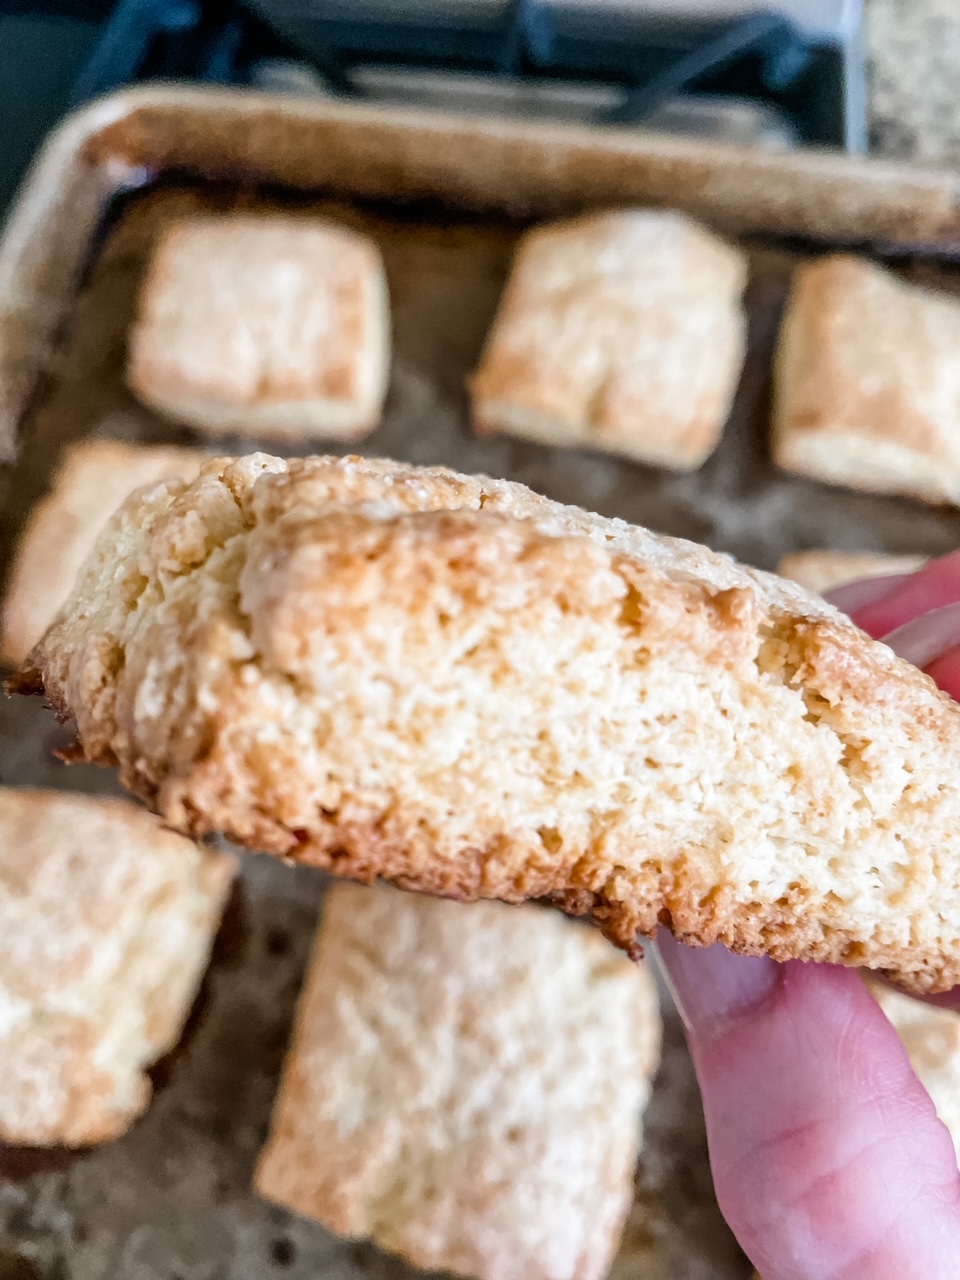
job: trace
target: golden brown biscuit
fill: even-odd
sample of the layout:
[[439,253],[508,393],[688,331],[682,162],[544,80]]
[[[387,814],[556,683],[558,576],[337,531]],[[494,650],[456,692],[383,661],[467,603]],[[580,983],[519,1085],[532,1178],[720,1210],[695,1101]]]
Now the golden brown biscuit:
[[495,1280],[601,1280],[609,1268],[632,1196],[641,1119],[659,1057],[660,1021],[655,984],[644,966],[629,963],[596,934],[541,908],[459,904],[345,884],[334,887],[327,900],[266,1147],[255,1178],[259,1192],[350,1237],[368,1237],[419,1266]]
[[792,580],[809,590],[822,594],[853,581],[891,575],[910,574],[921,568],[926,561],[926,557],[911,555],[891,555],[867,552],[849,552],[824,549],[790,553],[781,558],[777,571],[779,575]]
[[476,429],[503,432],[549,444],[592,446],[682,471],[700,466],[716,446],[731,405],[744,355],[745,321],[740,299],[747,269],[742,254],[681,214],[657,210],[627,210],[592,215],[530,231],[521,241],[508,284],[478,369],[471,382]]
[[170,477],[193,478],[209,455],[190,449],[136,446],[110,440],[89,440],[69,448],[54,479],[52,490],[33,510],[20,538],[6,593],[0,627],[0,656],[11,665],[20,664],[42,635],[69,594],[77,574],[105,521],[136,488]]
[[0,1140],[12,1144],[78,1146],[117,1137],[146,1108],[151,1092],[146,1070],[176,1042],[200,982],[234,871],[234,861],[165,830],[152,816],[128,802],[52,792],[1,788],[0,805]]
[[283,460],[257,456],[209,465],[195,483],[169,482],[130,499],[101,535],[69,603],[33,654],[18,687],[44,690],[62,716],[75,716],[81,756],[121,766],[121,778],[181,831],[221,830],[242,844],[363,878],[453,897],[552,898],[570,912],[590,914],[625,948],[663,923],[691,943],[723,942],[739,951],[882,968],[916,990],[944,990],[960,981],[960,710],[933,682],[810,592],[699,547],[548,501],[517,484],[361,458]]
[[297,217],[238,216],[198,217],[173,225],[161,240],[147,273],[131,343],[127,377],[132,390],[148,405],[211,434],[246,433],[274,440],[360,438],[379,422],[389,371],[389,301],[382,259],[374,241],[337,224]]
[[820,259],[797,269],[780,337],[776,363],[773,434],[774,461],[787,470],[856,489],[910,495],[932,502],[960,502],[960,370],[955,356],[960,343],[960,299],[912,285],[869,261],[839,254]]

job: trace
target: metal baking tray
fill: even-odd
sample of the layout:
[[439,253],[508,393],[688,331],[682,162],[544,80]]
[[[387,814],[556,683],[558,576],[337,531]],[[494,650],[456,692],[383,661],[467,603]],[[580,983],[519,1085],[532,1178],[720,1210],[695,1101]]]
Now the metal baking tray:
[[[960,176],[825,153],[770,153],[649,133],[466,118],[213,90],[156,86],[121,92],[69,119],[38,157],[0,242],[0,501],[0,571],[5,570],[24,515],[46,488],[64,445],[93,433],[143,441],[196,442],[194,436],[137,404],[123,385],[125,342],[144,265],[160,227],[196,208],[282,208],[302,216],[321,211],[368,230],[382,245],[391,292],[394,352],[385,421],[361,450],[520,480],[555,498],[698,540],[770,568],[784,551],[816,545],[933,554],[960,546],[960,512],[847,492],[777,473],[767,453],[771,353],[793,265],[839,244],[890,257],[908,275],[960,293]],[[241,897],[223,931],[231,947],[214,963],[188,1039],[159,1076],[155,1104],[126,1138],[84,1155],[0,1151],[0,1274],[96,1280],[222,1280],[402,1277],[414,1272],[368,1245],[339,1241],[318,1226],[262,1202],[248,1189],[254,1161],[264,1138],[304,959],[325,882],[321,873],[245,856]],[[683,208],[743,243],[750,256],[748,357],[733,413],[717,454],[696,474],[677,476],[606,456],[470,435],[464,382],[480,351],[519,233],[534,220],[624,203]],[[635,1205],[613,1274],[616,1280],[745,1280],[750,1270],[722,1223],[712,1193],[697,1092],[676,1017],[668,1007],[666,1055],[647,1120]],[[0,703],[0,782],[114,792],[110,772],[58,764],[51,752],[65,737],[38,701],[19,699]],[[224,445],[246,451],[257,443],[235,440]]]

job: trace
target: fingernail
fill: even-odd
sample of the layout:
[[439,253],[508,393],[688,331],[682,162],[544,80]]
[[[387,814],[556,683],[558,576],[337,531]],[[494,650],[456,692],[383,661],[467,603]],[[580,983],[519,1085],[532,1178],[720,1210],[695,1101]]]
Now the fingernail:
[[883,637],[884,643],[890,646],[897,654],[917,667],[925,667],[957,645],[960,640],[960,604],[956,603],[939,608],[935,608],[903,625]]
[[911,575],[899,574],[897,575],[885,575],[844,584],[825,593],[825,598],[840,611],[849,614],[879,603],[891,596],[907,579]]
[[948,694],[956,701],[960,701],[960,646],[955,646],[939,656],[932,662],[925,665],[926,673],[931,677],[941,690]]
[[661,970],[687,1029],[695,1037],[709,1039],[723,1032],[730,1024],[762,1003],[779,984],[782,971],[780,966],[766,957],[745,957],[736,955],[720,944],[700,949],[680,944],[668,933],[661,931],[655,942],[644,943],[656,953]]
[[877,601],[851,608],[842,593],[831,597],[838,606],[850,612],[855,622],[870,635],[880,638],[934,609],[960,602],[960,555],[955,552],[947,556],[930,562],[917,572],[906,576],[900,585]]

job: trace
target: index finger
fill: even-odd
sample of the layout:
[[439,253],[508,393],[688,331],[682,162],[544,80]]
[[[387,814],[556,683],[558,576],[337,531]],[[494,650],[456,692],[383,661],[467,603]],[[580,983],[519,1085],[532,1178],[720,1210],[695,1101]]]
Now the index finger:
[[953,1275],[960,1252],[960,1183],[952,1141],[912,1070],[899,1037],[855,973],[846,969],[737,957],[719,947],[696,951],[661,935],[658,952],[679,1000],[703,1096],[712,1168],[720,1206],[743,1248],[767,1280],[906,1280]]
[[[905,1275],[953,1274],[957,1209],[957,1169],[898,1039],[852,975],[835,971],[793,976],[792,966],[776,974],[764,960],[745,970],[737,957],[691,958],[668,940],[661,952],[680,996],[698,967],[715,992],[717,972],[735,975],[738,1003],[753,986],[775,983],[751,1011],[752,1034],[721,1051],[697,1014],[699,985],[691,987],[694,1005],[686,1005],[691,1041],[704,1091],[718,1193],[735,1230],[769,1279],[852,1272],[842,1253],[853,1252],[853,1272]],[[856,584],[833,594],[834,601],[875,637],[903,628],[928,611],[954,607],[960,598],[960,557],[954,555],[932,563],[918,574]],[[947,651],[923,659],[932,678],[951,695],[960,691],[960,648],[954,646],[946,628]],[[737,1120],[727,1061],[747,1051],[739,1083],[760,1101]],[[915,1171],[920,1171],[903,1204],[901,1192]],[[771,1031],[782,1032],[787,1024],[779,1046],[768,1043]],[[786,1169],[766,1168],[786,1152]],[[930,648],[931,628],[917,650]],[[861,1177],[862,1150],[871,1156]],[[804,1011],[812,987],[816,1006]],[[823,1202],[818,1189],[835,1193]],[[798,1197],[797,1177],[806,1190]]]

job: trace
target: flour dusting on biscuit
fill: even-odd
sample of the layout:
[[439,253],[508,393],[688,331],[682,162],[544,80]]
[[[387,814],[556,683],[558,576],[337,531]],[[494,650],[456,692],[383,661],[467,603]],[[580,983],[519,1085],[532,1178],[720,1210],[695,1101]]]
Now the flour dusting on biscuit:
[[257,455],[209,465],[193,483],[169,482],[130,499],[104,530],[69,602],[18,678],[22,691],[42,688],[61,716],[74,718],[84,758],[120,765],[121,779],[181,831],[222,831],[237,842],[355,877],[462,899],[550,898],[569,912],[591,915],[624,948],[663,924],[692,944],[723,942],[741,952],[853,964],[889,971],[915,990],[942,990],[960,979],[960,709],[927,678],[813,594],[700,547],[557,504],[509,482],[360,458],[284,460]]
[[420,1267],[458,1272],[485,1280],[601,1280],[608,1271],[630,1203],[644,1109],[658,1061],[661,1030],[656,988],[649,971],[619,955],[597,934],[538,907],[509,908],[495,903],[459,904],[342,883],[329,893],[300,1004],[266,1149],[260,1158],[255,1184],[261,1194],[353,1238],[368,1237]]

